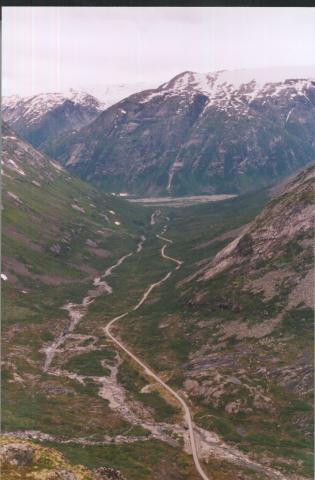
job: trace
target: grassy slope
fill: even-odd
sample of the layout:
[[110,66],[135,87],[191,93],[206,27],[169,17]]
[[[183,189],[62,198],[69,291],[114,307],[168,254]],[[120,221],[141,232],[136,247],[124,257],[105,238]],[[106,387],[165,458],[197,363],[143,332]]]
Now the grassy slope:
[[[18,158],[26,175],[21,175],[5,167],[5,172],[12,178],[4,177],[3,194],[4,209],[2,214],[3,232],[3,269],[9,280],[2,283],[3,358],[7,361],[4,370],[3,420],[5,429],[24,428],[41,428],[56,422],[56,432],[69,411],[70,417],[65,427],[69,434],[76,430],[80,412],[73,413],[67,398],[47,399],[38,386],[41,380],[45,381],[45,376],[38,377],[45,356],[39,351],[43,344],[52,340],[68,322],[67,312],[61,309],[66,301],[80,302],[92,284],[93,277],[102,273],[122,255],[135,248],[141,232],[148,219],[148,214],[117,199],[99,192],[83,182],[55,169],[45,157],[37,158],[38,153],[20,141],[9,139],[4,145],[4,152],[8,158],[21,151],[23,156]],[[105,258],[95,255],[87,243],[88,239],[97,243],[97,249],[109,252]],[[114,418],[108,428],[125,428],[126,422]],[[30,377],[25,383],[11,382],[15,374]],[[95,409],[107,408],[104,401],[95,398]],[[77,403],[85,406],[88,396],[77,397]],[[50,246],[60,245],[60,253],[51,251]],[[86,213],[72,209],[72,204],[79,205]],[[19,197],[19,202],[10,196],[8,191]],[[40,182],[41,187],[31,184],[33,180]],[[43,162],[34,166],[30,163],[35,160]],[[119,219],[121,226],[114,225],[114,219]],[[20,266],[27,266],[27,274]],[[116,215],[109,214],[109,210],[115,211]],[[108,222],[101,214],[108,215]]]

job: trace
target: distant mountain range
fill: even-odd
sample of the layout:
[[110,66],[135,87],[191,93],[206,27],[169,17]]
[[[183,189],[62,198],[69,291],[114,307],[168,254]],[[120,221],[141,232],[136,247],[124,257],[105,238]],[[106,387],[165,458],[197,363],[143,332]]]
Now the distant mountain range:
[[165,194],[235,193],[253,190],[294,172],[315,159],[315,77],[313,68],[278,68],[269,69],[224,71],[202,74],[188,71],[180,74],[157,88],[142,91],[129,96],[107,108],[112,102],[132,90],[125,84],[103,90],[102,102],[91,95],[74,93],[69,98],[60,94],[48,94],[25,99],[4,101],[3,118],[25,139],[44,152],[59,160],[72,172],[108,190],[150,195]]
[[83,89],[76,90],[70,89],[65,92],[44,93],[23,97],[18,95],[4,96],[2,100],[2,118],[25,140],[30,142],[34,147],[45,150],[45,144],[56,139],[64,133],[79,129],[93,121],[102,111],[126,97],[148,88],[152,88],[152,84],[144,82],[127,84],[97,85],[87,91]]
[[42,148],[46,142],[56,139],[63,133],[79,129],[94,120],[105,107],[101,102],[91,95],[83,92],[70,91],[69,94],[55,93],[47,93],[26,97],[13,96],[5,97],[2,102],[2,118],[25,140],[29,142],[36,148]]

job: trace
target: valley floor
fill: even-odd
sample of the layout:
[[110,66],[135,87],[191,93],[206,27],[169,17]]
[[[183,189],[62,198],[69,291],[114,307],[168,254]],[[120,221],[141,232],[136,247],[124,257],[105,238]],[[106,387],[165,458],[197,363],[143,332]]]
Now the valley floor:
[[[71,301],[63,305],[69,316],[63,327],[56,336],[43,341],[38,352],[32,353],[31,366],[27,372],[16,369],[5,394],[6,416],[5,434],[42,443],[63,452],[68,461],[94,469],[105,465],[119,469],[128,480],[199,479],[209,480],[248,479],[301,480],[308,477],[305,471],[290,471],[292,463],[283,456],[273,455],[269,449],[247,449],[234,438],[224,435],[224,429],[210,428],[201,418],[218,418],[218,412],[206,410],[202,402],[190,394],[181,371],[188,361],[188,347],[185,343],[186,331],[176,331],[172,326],[173,317],[178,315],[170,296],[186,280],[192,264],[204,265],[231,237],[216,235],[228,230],[221,225],[213,233],[214,244],[206,254],[201,248],[192,252],[193,239],[189,238],[189,249],[172,231],[172,215],[177,222],[176,227],[186,220],[184,211],[178,215],[167,209],[152,212],[149,222],[134,249],[125,252],[94,279],[78,303]],[[242,210],[241,220],[235,220],[235,231],[252,216],[251,211],[247,214]],[[161,346],[161,332],[167,327],[170,333],[169,343]],[[212,222],[219,222],[213,215]],[[144,330],[139,337],[139,328]]]
[[143,206],[157,206],[161,207],[165,206],[178,207],[182,207],[200,204],[211,202],[223,201],[232,198],[234,198],[238,195],[226,194],[218,194],[216,195],[201,195],[195,196],[173,197],[151,197],[143,198],[137,197],[135,198],[131,197],[127,197],[127,199],[130,203],[134,203],[139,204]]

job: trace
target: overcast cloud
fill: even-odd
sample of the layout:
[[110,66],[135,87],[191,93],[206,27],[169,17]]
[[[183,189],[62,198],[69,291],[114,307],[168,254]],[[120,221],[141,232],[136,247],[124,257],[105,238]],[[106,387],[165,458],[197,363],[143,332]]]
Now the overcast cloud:
[[311,65],[315,63],[315,8],[208,8],[102,7],[3,7],[2,50],[2,91],[4,95],[13,94],[27,95],[47,91],[63,91],[69,88],[88,88],[102,84],[148,82],[158,84],[185,70],[208,72],[221,69],[251,68],[280,65]]

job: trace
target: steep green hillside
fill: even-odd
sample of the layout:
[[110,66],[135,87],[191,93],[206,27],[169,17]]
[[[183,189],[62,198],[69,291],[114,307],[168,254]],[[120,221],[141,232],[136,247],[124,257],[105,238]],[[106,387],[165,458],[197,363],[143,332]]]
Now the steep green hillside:
[[[5,300],[3,316],[3,325],[5,326],[20,318],[25,321],[29,318],[40,323],[47,314],[53,319],[63,317],[59,307],[68,299],[77,300],[93,279],[120,256],[135,247],[143,230],[149,219],[149,213],[127,204],[114,197],[97,192],[94,188],[69,175],[56,163],[43,156],[4,127],[3,132],[3,205],[2,218],[3,228],[2,273],[8,277],[3,283],[3,292]],[[32,312],[29,307],[31,297]]]

